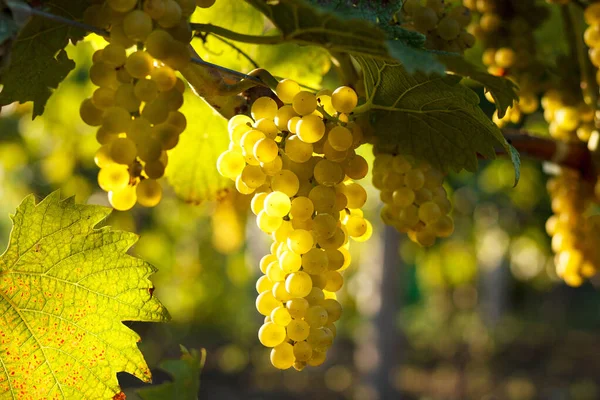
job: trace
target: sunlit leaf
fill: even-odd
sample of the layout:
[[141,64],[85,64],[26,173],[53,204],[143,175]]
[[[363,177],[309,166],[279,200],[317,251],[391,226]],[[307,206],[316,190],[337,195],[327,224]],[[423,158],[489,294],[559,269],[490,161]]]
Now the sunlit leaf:
[[115,374],[122,371],[130,373],[144,381],[150,381],[150,372],[143,357],[136,344],[140,338],[136,333],[124,325],[122,321],[165,321],[169,319],[167,311],[152,294],[153,288],[148,278],[156,269],[150,265],[125,253],[137,240],[136,234],[108,229],[94,229],[95,225],[107,217],[112,210],[104,207],[75,204],[72,198],[61,201],[57,191],[36,205],[34,195],[26,197],[12,218],[14,224],[7,250],[0,258],[0,345],[0,397],[20,399],[69,399],[82,398],[109,399],[121,391]]
[[137,390],[137,394],[144,400],[163,400],[167,399],[188,400],[197,400],[200,386],[200,374],[204,365],[206,357],[206,353],[204,349],[199,350],[193,349],[189,352],[185,347],[181,346],[182,355],[180,359],[174,360],[168,360],[161,362],[160,368],[168,373],[173,377],[173,381],[147,388]]
[[[26,24],[15,41],[12,51],[11,62],[0,78],[0,81],[4,86],[0,96],[0,106],[9,104],[15,101],[23,103],[29,101],[34,101],[33,117],[40,115],[44,112],[45,105],[52,93],[65,78],[71,70],[75,68],[75,64],[67,55],[64,49],[69,42],[75,43],[83,38],[86,33],[81,29],[72,27],[68,25],[47,20],[40,17],[32,17],[30,21]],[[45,10],[51,13],[63,16],[75,20],[80,20],[84,11],[91,1],[83,0],[74,2],[69,0],[53,0],[44,3]]]
[[178,144],[169,154],[169,163],[166,170],[166,177],[179,197],[188,202],[198,203],[218,197],[224,189],[231,187],[231,181],[221,176],[216,169],[216,161],[220,154],[228,148],[229,140],[227,132],[227,120],[213,111],[203,100],[192,94],[187,94],[185,100],[185,104],[181,110],[186,116],[188,120],[188,127],[182,135]]
[[462,78],[455,76],[428,76],[422,73],[408,74],[401,65],[364,57],[356,57],[364,72],[367,103],[371,110],[373,123],[380,147],[407,153],[429,161],[432,165],[444,171],[466,169],[471,171],[476,170],[478,153],[489,160],[495,158],[495,148],[500,147],[517,158],[513,164],[518,170],[518,155],[513,152],[500,131],[483,112],[478,106],[479,98],[472,90],[459,83]]

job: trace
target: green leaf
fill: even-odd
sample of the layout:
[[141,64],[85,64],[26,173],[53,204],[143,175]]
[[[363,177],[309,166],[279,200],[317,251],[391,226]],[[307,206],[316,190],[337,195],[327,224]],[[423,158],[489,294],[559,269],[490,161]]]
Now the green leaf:
[[[0,106],[6,105],[16,101],[23,103],[29,101],[34,101],[33,118],[44,113],[45,104],[53,92],[75,66],[74,62],[69,59],[64,49],[69,42],[75,43],[83,38],[85,34],[83,30],[38,17],[34,15],[24,27],[15,41],[12,51],[11,62],[0,78],[0,82],[4,85],[0,97]],[[44,3],[45,11],[79,21],[90,1],[53,0]]]
[[476,66],[467,61],[463,57],[447,55],[440,55],[438,59],[446,65],[448,71],[461,76],[469,78],[483,85],[489,91],[493,98],[497,109],[499,118],[502,118],[505,114],[507,109],[512,106],[515,101],[518,101],[518,86],[512,81],[506,78],[495,76],[481,70]]
[[227,120],[217,114],[200,98],[192,94],[188,93],[181,111],[185,113],[188,120],[188,129],[181,135],[179,144],[168,153],[169,161],[165,174],[177,195],[187,202],[198,203],[216,198],[222,191],[231,187],[231,181],[221,176],[216,169],[216,161],[220,154],[228,148],[229,140],[227,133]]
[[[450,75],[444,76],[428,76],[422,73],[408,74],[401,65],[364,57],[356,57],[364,72],[367,102],[363,107],[370,110],[375,131],[378,137],[378,145],[382,150],[397,151],[410,154],[428,161],[435,167],[443,171],[466,169],[472,171],[476,170],[478,153],[489,160],[495,158],[495,147],[500,146],[509,154],[510,147],[500,131],[478,106],[479,98],[473,91],[460,83],[460,77]],[[514,161],[514,166],[518,169],[518,163]]]
[[331,5],[323,9],[315,7],[301,0],[281,0],[274,2],[262,0],[247,0],[271,20],[276,27],[280,30],[284,40],[300,44],[308,44],[319,45],[330,51],[389,60],[396,60],[402,62],[409,71],[444,72],[444,66],[438,62],[434,54],[424,49],[419,48],[424,42],[422,35],[416,34],[399,27],[381,28],[385,23],[379,24],[380,18],[376,7],[371,9],[367,8],[353,10],[352,12],[344,11],[328,12],[337,8]]
[[177,360],[168,360],[161,362],[160,368],[168,373],[173,377],[173,381],[150,387],[137,390],[137,394],[144,400],[163,400],[167,399],[188,400],[197,400],[200,386],[200,374],[204,366],[206,355],[205,349],[198,351],[193,348],[191,352],[181,345],[182,357]]
[[156,269],[142,260],[126,254],[127,250],[138,240],[135,234],[112,230],[108,227],[94,229],[95,225],[107,217],[112,210],[105,207],[75,204],[73,198],[61,201],[57,191],[36,205],[33,194],[25,198],[12,217],[13,228],[7,250],[0,258],[0,362],[0,393],[2,398],[37,399],[110,399],[120,391],[116,373],[125,371],[144,381],[150,381],[150,372],[143,357],[136,344],[141,338],[121,321],[168,321],[168,312],[152,294],[153,288],[148,278]]

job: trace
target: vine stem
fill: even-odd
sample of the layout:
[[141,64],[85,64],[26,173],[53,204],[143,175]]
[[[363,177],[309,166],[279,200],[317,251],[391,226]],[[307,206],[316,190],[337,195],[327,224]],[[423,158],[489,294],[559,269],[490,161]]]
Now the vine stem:
[[190,23],[191,30],[206,33],[210,33],[239,42],[254,44],[279,44],[283,42],[283,36],[279,35],[263,36],[242,34],[225,28],[210,24],[194,23]]
[[[519,151],[522,156],[542,161],[550,162],[579,171],[584,178],[594,182],[597,177],[592,155],[586,144],[582,142],[566,142],[532,135],[529,131],[514,129],[503,129],[502,133],[508,142]],[[495,152],[500,155],[506,154],[502,148]]]

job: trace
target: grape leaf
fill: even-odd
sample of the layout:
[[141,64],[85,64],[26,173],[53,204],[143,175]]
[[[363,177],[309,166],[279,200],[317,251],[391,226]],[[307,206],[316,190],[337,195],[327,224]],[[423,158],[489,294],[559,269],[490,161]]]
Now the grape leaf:
[[459,83],[461,78],[453,75],[439,76],[428,76],[422,73],[408,74],[400,64],[363,57],[356,57],[363,70],[367,103],[363,106],[370,110],[374,127],[380,148],[408,153],[428,161],[435,167],[443,171],[451,169],[458,171],[464,168],[470,171],[476,170],[478,153],[489,160],[495,158],[495,147],[500,146],[508,153],[512,155],[514,168],[518,170],[518,155],[513,152],[500,131],[478,106],[479,98],[472,90]]
[[[68,57],[64,49],[69,42],[75,43],[83,38],[86,34],[83,30],[35,16],[23,27],[14,43],[10,63],[0,77],[3,88],[0,94],[0,106],[6,105],[16,101],[23,103],[29,101],[34,101],[33,118],[43,113],[47,101],[53,92],[75,66],[74,62]],[[59,15],[76,20],[81,20],[84,11],[90,3],[90,0],[73,1],[69,0],[53,0],[42,3],[47,12]]]
[[350,13],[343,11],[338,13],[328,12],[332,10],[332,6],[322,9],[311,5],[301,0],[281,0],[274,2],[262,0],[247,0],[271,20],[276,27],[280,30],[284,40],[301,44],[308,44],[319,45],[331,51],[371,57],[381,59],[391,60],[395,59],[403,63],[409,71],[420,71],[444,73],[444,66],[436,59],[435,54],[424,49],[418,48],[424,42],[422,36],[416,35],[399,27],[395,28],[397,32],[390,32],[380,29],[377,24],[377,13],[357,10]]
[[445,64],[448,71],[461,76],[469,78],[483,85],[489,91],[493,98],[497,109],[499,118],[502,118],[505,114],[507,109],[512,106],[515,101],[518,101],[518,94],[517,96],[518,87],[514,82],[506,78],[492,75],[482,71],[477,67],[466,60],[462,57],[447,55],[440,55],[439,59]]
[[136,235],[108,228],[94,229],[95,225],[107,217],[112,210],[105,207],[75,204],[73,198],[61,201],[57,191],[36,205],[33,194],[25,198],[12,218],[14,224],[7,250],[0,258],[0,372],[0,397],[19,399],[68,399],[81,398],[110,399],[121,391],[115,374],[121,371],[130,373],[144,381],[150,381],[151,375],[144,359],[136,344],[140,339],[136,333],[124,325],[121,321],[148,321],[163,322],[169,319],[168,312],[152,294],[153,288],[148,278],[156,269],[150,265],[125,253],[137,240]]
[[227,134],[227,121],[221,116],[217,114],[200,98],[187,92],[182,110],[189,121],[187,130],[181,135],[179,144],[168,153],[169,161],[165,174],[169,182],[178,196],[187,202],[198,203],[218,197],[220,193],[232,186],[232,182],[228,179],[221,176],[216,169],[216,161],[220,154],[228,148],[229,140]]
[[181,345],[181,350],[182,354],[180,359],[163,361],[160,365],[161,369],[167,372],[173,377],[173,381],[150,387],[137,390],[137,394],[144,400],[163,400],[167,399],[188,400],[197,400],[200,387],[200,373],[204,366],[206,357],[206,353],[204,349],[199,352],[193,348],[191,352]]

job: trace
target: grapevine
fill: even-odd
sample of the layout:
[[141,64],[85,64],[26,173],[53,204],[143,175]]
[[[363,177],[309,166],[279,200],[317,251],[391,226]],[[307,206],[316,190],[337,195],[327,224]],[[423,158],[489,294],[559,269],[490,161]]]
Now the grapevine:
[[362,142],[362,129],[350,116],[358,101],[356,93],[350,87],[341,87],[332,92],[324,90],[316,94],[302,90],[293,80],[282,80],[276,87],[277,99],[261,96],[251,106],[251,117],[240,114],[229,120],[230,148],[218,158],[217,167],[222,175],[234,180],[237,190],[244,194],[253,194],[251,208],[259,228],[272,237],[271,253],[261,258],[260,269],[263,274],[258,280],[256,308],[266,318],[258,333],[260,342],[271,349],[271,362],[277,368],[302,370],[306,365],[315,366],[322,364],[336,334],[335,322],[341,317],[342,308],[335,295],[345,282],[341,272],[350,266],[349,238],[365,242],[373,230],[361,211],[368,194],[357,181],[368,174],[368,162],[354,151]]

